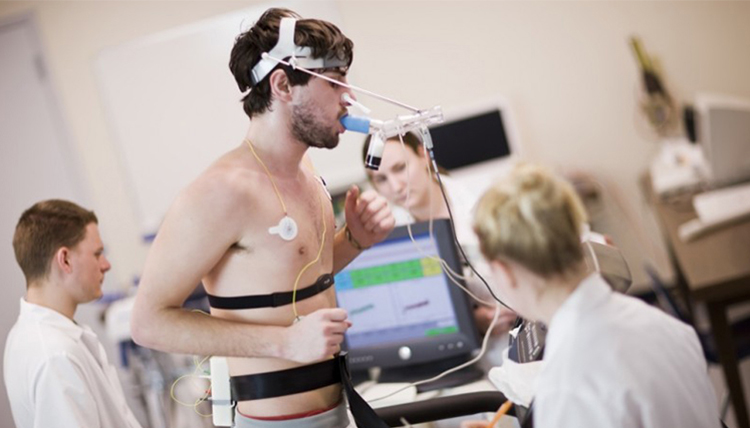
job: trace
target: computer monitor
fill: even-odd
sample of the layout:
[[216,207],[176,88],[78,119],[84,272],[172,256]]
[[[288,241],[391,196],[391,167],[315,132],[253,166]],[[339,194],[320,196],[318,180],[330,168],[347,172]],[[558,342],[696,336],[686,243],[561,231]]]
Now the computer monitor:
[[440,257],[455,271],[461,273],[461,268],[449,220],[434,220],[432,237],[427,222],[412,225],[412,233],[416,244],[410,239],[406,226],[397,227],[384,241],[363,252],[343,270],[335,276],[335,286],[339,306],[347,310],[352,324],[346,334],[345,348],[349,351],[349,364],[352,372],[361,371],[374,367],[381,368],[380,381],[412,381],[427,378],[468,359],[479,347],[479,340],[470,303],[462,290],[450,281],[434,257]]
[[502,161],[518,153],[518,138],[511,110],[507,102],[499,98],[490,102],[478,104],[451,112],[446,112],[445,122],[429,127],[433,141],[435,158],[438,164],[450,171],[462,169],[491,161]]
[[726,96],[710,94],[698,94],[696,98],[695,109],[698,116],[697,120],[699,139],[705,155],[709,172],[709,179],[713,185],[725,185],[750,180],[750,100]]
[[443,123],[430,127],[430,132],[433,140],[435,159],[438,164],[450,171],[451,177],[464,188],[469,189],[478,196],[497,178],[508,172],[516,160],[523,155],[512,108],[509,102],[496,95],[490,101],[480,102],[461,108],[446,108],[445,119]]

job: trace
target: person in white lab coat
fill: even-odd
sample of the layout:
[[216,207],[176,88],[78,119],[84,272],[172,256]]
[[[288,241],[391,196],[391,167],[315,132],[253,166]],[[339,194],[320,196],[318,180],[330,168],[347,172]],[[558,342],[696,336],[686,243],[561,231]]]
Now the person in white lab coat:
[[105,255],[95,214],[71,202],[62,200],[48,200],[37,203],[22,214],[16,227],[13,242],[16,259],[26,278],[27,293],[20,301],[20,314],[7,339],[4,355],[4,368],[5,383],[16,428],[49,427],[103,428],[108,427],[141,428],[128,406],[114,366],[109,363],[103,347],[91,329],[74,321],[74,315],[78,305],[98,299],[102,296],[101,288],[104,276],[111,266]]
[[515,168],[507,178],[495,184],[486,192],[477,205],[474,226],[482,252],[490,264],[495,292],[524,318],[545,323],[548,327],[543,367],[539,375],[534,402],[534,424],[536,428],[569,427],[583,428],[622,427],[661,428],[665,427],[700,428],[720,426],[715,394],[707,376],[707,367],[697,335],[692,328],[635,298],[613,292],[598,274],[587,273],[580,242],[581,226],[586,221],[582,204],[570,185],[541,167],[525,164]]

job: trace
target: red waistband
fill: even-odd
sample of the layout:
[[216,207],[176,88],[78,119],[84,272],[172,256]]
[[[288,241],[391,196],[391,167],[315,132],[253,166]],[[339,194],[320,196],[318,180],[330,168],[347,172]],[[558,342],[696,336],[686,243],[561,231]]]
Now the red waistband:
[[330,407],[322,409],[314,410],[307,412],[289,415],[274,416],[268,417],[250,416],[245,414],[238,411],[239,414],[245,417],[257,420],[270,421],[280,421],[296,419],[300,419],[317,415],[332,410],[340,405],[340,403],[336,403]]

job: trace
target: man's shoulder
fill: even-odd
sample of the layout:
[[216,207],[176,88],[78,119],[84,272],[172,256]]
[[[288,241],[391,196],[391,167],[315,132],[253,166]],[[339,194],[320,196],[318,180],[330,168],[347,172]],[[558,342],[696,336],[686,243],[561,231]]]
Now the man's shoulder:
[[68,331],[47,323],[24,320],[19,320],[11,330],[7,338],[5,351],[6,363],[14,361],[19,365],[42,365],[51,360],[75,358],[81,352],[81,348],[76,337]]
[[187,204],[198,204],[202,206],[207,203],[213,206],[229,208],[239,204],[246,206],[254,200],[253,188],[257,187],[258,180],[261,178],[257,172],[243,167],[235,162],[220,159],[205,170],[197,178],[181,191],[178,197],[178,201]]
[[19,345],[42,348],[46,347],[53,348],[68,348],[77,346],[79,335],[71,331],[67,328],[51,323],[34,320],[29,320],[19,319],[10,332],[8,338],[8,342],[13,341]]
[[230,190],[244,187],[251,184],[264,176],[260,176],[255,170],[239,159],[227,154],[217,160],[206,168],[187,188],[198,186],[219,187],[230,189]]

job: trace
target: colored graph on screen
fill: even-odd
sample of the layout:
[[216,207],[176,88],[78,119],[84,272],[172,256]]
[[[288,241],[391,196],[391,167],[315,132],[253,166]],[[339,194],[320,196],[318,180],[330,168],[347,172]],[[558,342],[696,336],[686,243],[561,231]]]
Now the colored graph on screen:
[[386,248],[370,250],[346,269],[335,276],[335,284],[340,307],[347,309],[352,326],[346,334],[351,345],[430,336],[457,331],[455,316],[445,278],[438,261],[430,256],[437,253],[436,249],[428,238],[420,242],[426,249],[423,254],[415,251],[413,243],[409,240],[390,245]]

